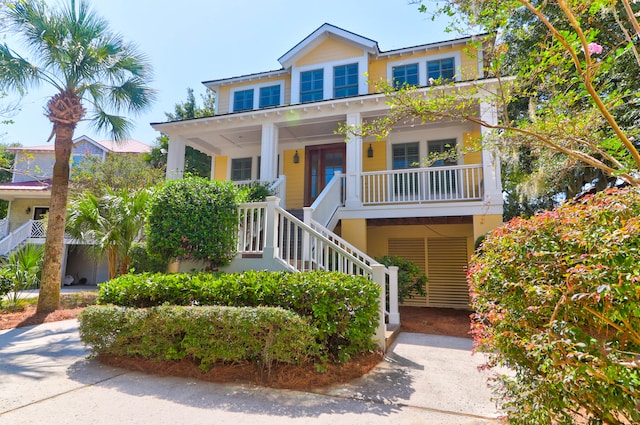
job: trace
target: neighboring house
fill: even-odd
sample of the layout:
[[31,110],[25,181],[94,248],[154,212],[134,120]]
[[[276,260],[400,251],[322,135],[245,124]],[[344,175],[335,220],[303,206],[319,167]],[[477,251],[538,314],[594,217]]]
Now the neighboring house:
[[[0,256],[4,256],[21,244],[26,243],[44,244],[46,233],[46,224],[42,219],[48,212],[51,193],[51,177],[55,160],[53,144],[41,146],[8,148],[15,153],[14,172],[11,183],[0,184],[0,199],[9,200],[8,215],[0,221]],[[106,261],[99,262],[88,255],[88,242],[65,238],[65,255],[61,277],[66,282],[96,284],[107,280],[108,276]],[[150,152],[151,147],[136,140],[128,139],[119,142],[109,141],[97,142],[86,136],[81,136],[75,139],[71,155],[71,167],[80,163],[84,157],[89,155],[98,156],[104,159],[110,154],[140,154]]]
[[[278,239],[255,235],[245,239],[233,269],[264,267],[265,263],[253,264],[249,261],[270,249],[279,260],[274,268],[295,269],[320,268],[312,257],[326,239],[335,240],[329,230],[341,236],[344,249],[373,257],[396,255],[414,261],[428,275],[427,296],[406,301],[405,305],[468,308],[466,268],[476,240],[501,223],[503,209],[499,165],[491,151],[463,153],[454,161],[439,161],[428,167],[419,166],[422,158],[451,149],[461,152],[484,131],[480,126],[465,122],[441,121],[398,125],[385,142],[354,137],[346,141],[337,131],[340,123],[355,125],[383,116],[389,109],[385,95],[375,92],[373,81],[385,80],[395,84],[415,85],[428,96],[434,81],[466,82],[482,76],[483,51],[477,51],[471,37],[381,52],[377,42],[329,24],[324,24],[278,59],[282,69],[203,82],[207,88],[216,92],[216,116],[151,125],[169,136],[167,178],[182,178],[185,146],[190,146],[213,157],[211,174],[215,180],[232,180],[242,184],[252,181],[272,182],[283,206],[326,237],[307,244],[311,231],[297,237],[282,220],[294,221],[282,212],[279,221],[255,219],[245,226],[245,233],[258,233],[275,225]],[[477,112],[485,119],[496,116],[496,110],[480,100]],[[328,267],[336,268],[336,260],[329,260]],[[293,243],[309,247],[292,249]],[[260,249],[250,248],[255,241]],[[487,86],[496,81],[485,79]],[[281,238],[293,239],[285,243]]]

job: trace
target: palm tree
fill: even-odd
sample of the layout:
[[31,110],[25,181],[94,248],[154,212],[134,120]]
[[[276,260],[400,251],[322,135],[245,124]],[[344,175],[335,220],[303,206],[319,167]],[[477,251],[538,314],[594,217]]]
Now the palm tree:
[[21,93],[34,86],[47,85],[56,92],[46,103],[45,114],[52,123],[51,138],[55,137],[55,162],[53,170],[50,207],[38,312],[50,312],[59,308],[61,271],[64,245],[64,236],[69,177],[69,161],[74,132],[77,125],[89,113],[88,118],[97,129],[110,131],[112,139],[119,140],[126,136],[131,124],[121,113],[136,113],[149,106],[155,95],[148,85],[151,70],[144,56],[138,53],[133,45],[126,43],[120,36],[109,31],[107,22],[94,13],[86,0],[72,1],[67,5],[52,10],[41,0],[16,0],[4,6],[4,22],[9,30],[24,41],[31,58],[22,55],[5,44],[0,45],[0,87]]
[[141,238],[150,191],[146,189],[131,191],[127,189],[120,189],[116,192],[107,187],[103,196],[97,196],[88,190],[84,192],[70,202],[67,218],[67,232],[72,236],[90,242],[93,253],[98,259],[107,256],[110,280],[120,274],[126,274],[130,266],[130,251],[133,244]]

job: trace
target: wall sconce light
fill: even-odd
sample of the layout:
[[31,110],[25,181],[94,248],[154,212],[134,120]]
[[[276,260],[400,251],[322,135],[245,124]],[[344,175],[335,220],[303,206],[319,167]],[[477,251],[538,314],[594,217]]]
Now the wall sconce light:
[[367,157],[369,158],[373,158],[374,154],[374,152],[371,144],[370,144],[368,149],[367,150]]
[[31,213],[32,209],[31,211],[31,207],[27,207],[25,211],[25,215],[26,213],[27,215]]
[[296,150],[293,157],[293,163],[298,164],[300,162],[300,158],[299,155],[298,150]]

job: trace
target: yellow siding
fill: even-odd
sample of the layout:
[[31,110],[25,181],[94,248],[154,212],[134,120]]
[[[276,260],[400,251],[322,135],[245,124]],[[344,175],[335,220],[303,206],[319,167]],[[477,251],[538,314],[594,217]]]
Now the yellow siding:
[[293,161],[293,157],[296,151],[295,149],[293,150],[287,150],[283,152],[283,173],[287,176],[286,187],[286,204],[288,209],[298,209],[304,207],[304,175],[305,153],[305,149],[297,149],[300,160],[296,165]]
[[387,60],[375,60],[369,62],[368,71],[369,93],[379,92],[375,86],[382,81],[387,81],[391,78],[387,78]]
[[214,175],[212,179],[222,181],[227,180],[227,176],[228,158],[227,156],[215,156],[214,161],[215,161],[214,168]]
[[341,222],[341,237],[357,248],[365,252],[367,248],[367,226],[366,219],[343,219]]
[[496,214],[486,214],[484,215],[474,215],[473,218],[474,242],[481,236],[485,235],[494,229],[502,225],[503,224],[502,215]]
[[[363,155],[362,162],[362,170],[365,172],[386,170],[386,141],[380,141],[378,142],[363,142],[362,155]],[[370,145],[373,150],[374,154],[372,158],[367,157],[367,152]]]
[[360,49],[350,45],[331,38],[328,38],[322,42],[310,52],[296,62],[295,66],[301,67],[352,58],[363,56],[363,51]]
[[474,164],[482,164],[482,154],[480,150],[480,131],[474,131],[472,132],[464,133],[463,136],[464,163],[465,165]]
[[[9,217],[9,232],[14,230],[29,220],[33,218],[34,212],[33,213],[34,207],[45,207],[49,206],[49,198],[43,198],[37,199],[17,199],[11,202],[10,206]],[[29,214],[26,212],[27,208],[30,208]]]
[[231,86],[225,86],[219,88],[216,94],[216,101],[218,104],[218,114],[225,114],[230,112],[230,92]]

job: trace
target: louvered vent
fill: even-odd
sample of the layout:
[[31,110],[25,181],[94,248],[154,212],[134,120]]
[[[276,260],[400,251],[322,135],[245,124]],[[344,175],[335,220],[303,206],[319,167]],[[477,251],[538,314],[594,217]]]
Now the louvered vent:
[[466,269],[468,264],[467,247],[467,238],[428,238],[428,263],[427,306],[432,307],[439,307],[463,309],[469,309],[469,296],[466,278]]
[[[426,271],[425,262],[425,240],[422,238],[412,238],[408,239],[388,239],[388,251],[389,255],[396,256],[412,261],[424,272]],[[423,307],[427,306],[427,299],[423,296],[416,296],[409,299],[405,299],[402,305]]]

